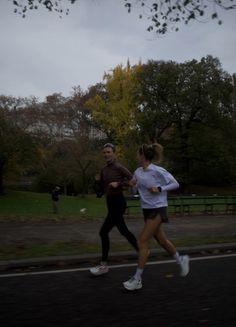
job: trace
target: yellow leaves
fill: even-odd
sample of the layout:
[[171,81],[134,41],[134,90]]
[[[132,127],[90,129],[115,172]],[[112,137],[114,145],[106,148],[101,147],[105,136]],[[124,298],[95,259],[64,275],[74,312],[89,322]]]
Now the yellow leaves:
[[126,67],[119,65],[113,69],[111,73],[106,73],[104,77],[106,96],[97,95],[92,99],[88,101],[88,104],[92,110],[92,116],[107,130],[112,130],[114,133],[117,141],[122,144],[123,140],[134,127],[134,117],[136,109],[134,94],[134,88],[136,87],[135,78],[135,73],[139,67],[139,65],[133,67],[132,68],[128,62]]

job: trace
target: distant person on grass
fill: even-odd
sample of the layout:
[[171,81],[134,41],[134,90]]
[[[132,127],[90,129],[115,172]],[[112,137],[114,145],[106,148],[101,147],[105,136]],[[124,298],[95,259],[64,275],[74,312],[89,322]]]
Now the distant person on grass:
[[184,277],[189,273],[189,258],[185,255],[183,256],[179,254],[175,247],[167,238],[163,228],[163,223],[168,223],[167,210],[167,192],[178,188],[179,185],[175,178],[166,170],[158,165],[156,164],[161,161],[163,148],[160,144],[155,144],[149,145],[143,144],[138,151],[138,159],[140,166],[134,173],[133,179],[131,182],[134,192],[139,192],[140,200],[144,218],[144,226],[138,239],[139,251],[138,263],[135,274],[130,279],[123,283],[123,286],[130,291],[136,290],[142,288],[142,274],[149,255],[148,242],[153,238],[171,255],[174,257],[180,268],[180,275]]
[[98,276],[107,273],[109,269],[107,263],[110,246],[109,233],[115,225],[121,234],[126,238],[136,251],[138,251],[138,247],[136,237],[130,232],[125,223],[123,215],[126,209],[126,201],[123,194],[123,186],[130,186],[129,182],[133,177],[130,171],[115,160],[115,145],[108,143],[103,146],[103,154],[106,164],[106,165],[101,171],[100,175],[96,176],[95,191],[100,198],[104,193],[106,196],[106,201],[108,212],[99,233],[102,245],[102,255],[100,265],[99,265],[90,269],[91,274]]
[[56,186],[52,191],[51,195],[53,207],[53,213],[56,214],[58,213],[58,205],[59,199],[60,187],[58,186]]

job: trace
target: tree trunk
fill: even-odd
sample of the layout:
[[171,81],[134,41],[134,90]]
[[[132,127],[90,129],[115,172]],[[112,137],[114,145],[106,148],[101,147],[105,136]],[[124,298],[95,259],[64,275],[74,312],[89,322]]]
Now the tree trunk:
[[4,187],[3,178],[4,174],[3,173],[4,163],[0,162],[0,195],[3,195],[4,193]]

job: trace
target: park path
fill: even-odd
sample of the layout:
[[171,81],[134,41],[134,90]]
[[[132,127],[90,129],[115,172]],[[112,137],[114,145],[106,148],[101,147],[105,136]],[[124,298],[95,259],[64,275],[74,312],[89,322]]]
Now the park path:
[[[103,220],[98,220],[94,221],[86,219],[80,220],[71,220],[27,221],[20,221],[12,220],[8,222],[4,219],[0,219],[0,244],[19,244],[27,242],[34,243],[39,243],[53,241],[69,242],[74,241],[83,241],[96,242],[100,241],[98,233]],[[165,225],[165,229],[168,236],[171,240],[188,237],[214,237],[236,236],[236,215],[222,215],[218,216],[212,215],[207,216],[174,216],[170,217],[170,223]],[[128,227],[137,237],[142,228],[143,224],[142,217],[127,217],[126,220]],[[115,227],[110,234],[113,241],[117,241],[124,240]]]

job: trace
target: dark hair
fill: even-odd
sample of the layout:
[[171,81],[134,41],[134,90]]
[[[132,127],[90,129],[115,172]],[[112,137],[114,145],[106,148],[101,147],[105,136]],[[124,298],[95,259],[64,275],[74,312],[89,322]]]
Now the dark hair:
[[115,153],[115,146],[111,143],[106,143],[103,147],[103,149],[108,147],[112,148],[112,149]]
[[158,163],[162,160],[162,157],[163,149],[162,145],[158,144],[159,143],[155,143],[150,145],[144,144],[140,147],[138,151],[141,156],[142,154],[145,158],[146,159],[150,161],[154,161]]

